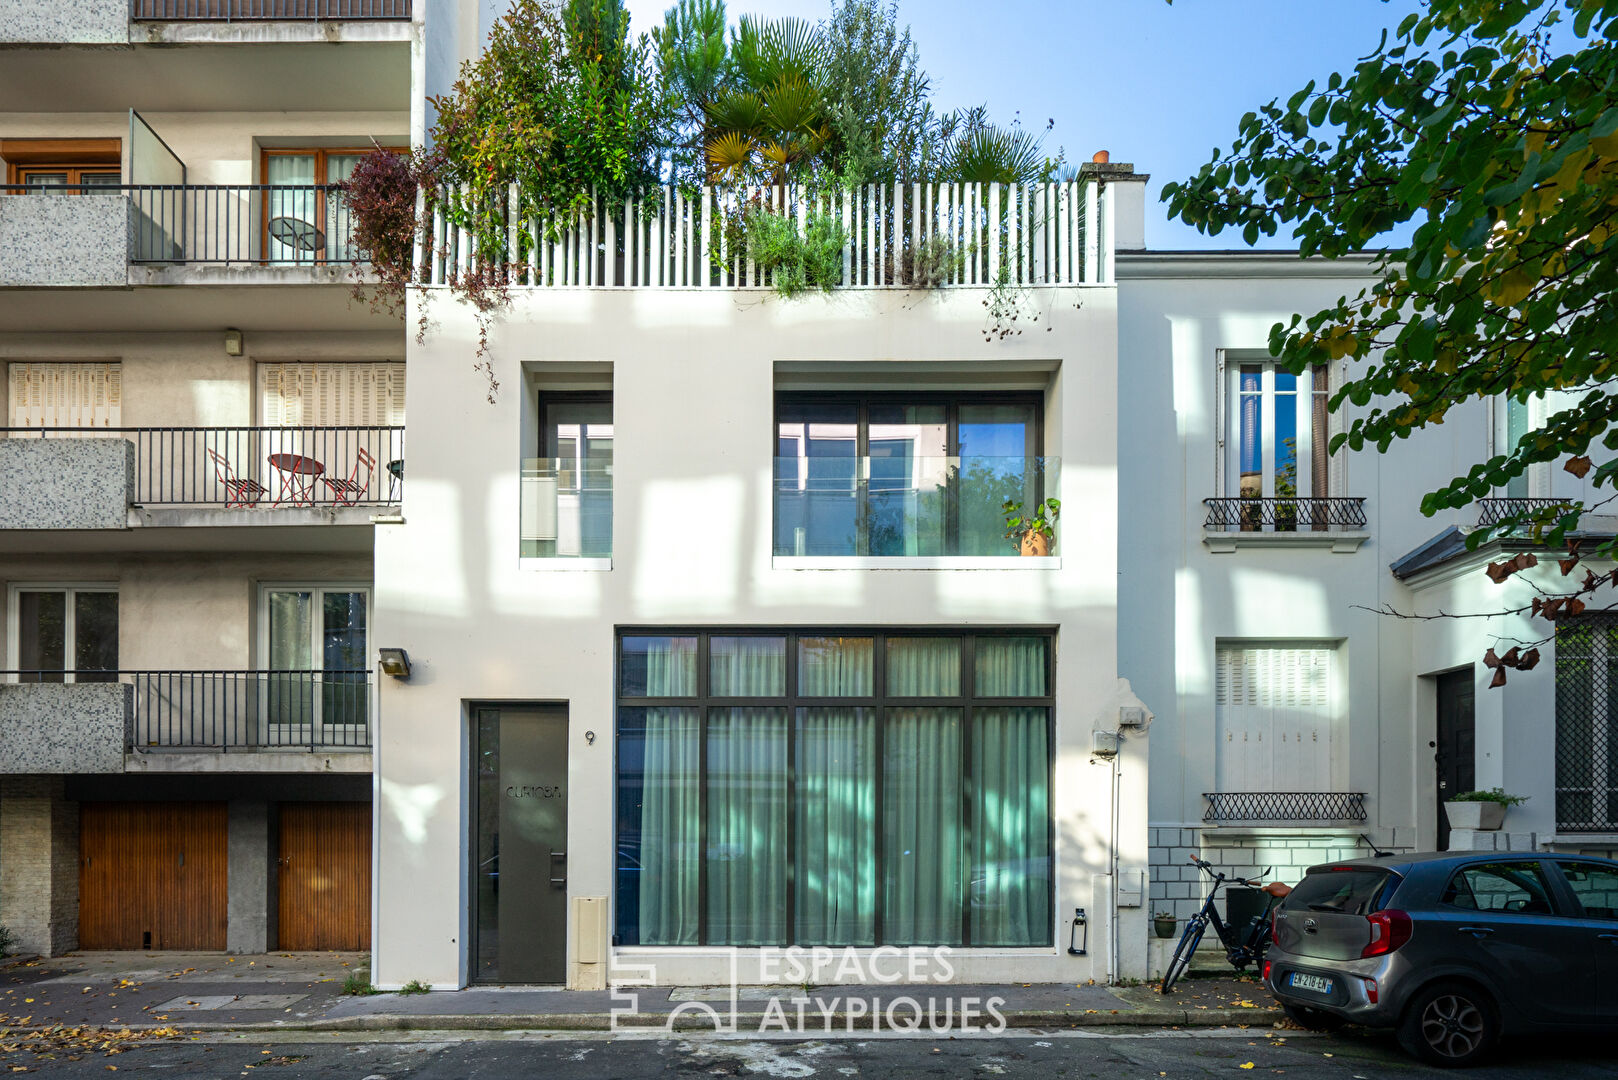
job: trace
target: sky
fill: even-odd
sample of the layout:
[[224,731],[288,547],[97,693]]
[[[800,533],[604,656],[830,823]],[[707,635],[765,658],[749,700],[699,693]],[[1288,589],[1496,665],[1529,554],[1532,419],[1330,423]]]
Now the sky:
[[[1087,161],[1099,149],[1151,176],[1147,207],[1147,243],[1153,249],[1243,247],[1231,231],[1210,239],[1187,225],[1168,221],[1157,196],[1164,181],[1191,177],[1217,147],[1228,150],[1242,114],[1337,71],[1347,71],[1417,5],[1413,0],[1179,0],[1171,7],[1162,0],[898,0],[899,21],[909,24],[940,110],[987,103],[994,119],[1005,122],[1019,112],[1024,125],[1038,129],[1055,120],[1047,148],[1063,147],[1070,161]],[[826,17],[831,0],[728,0],[728,15]],[[673,0],[627,0],[634,34],[659,24]],[[1284,235],[1258,246],[1285,247],[1291,243]]]

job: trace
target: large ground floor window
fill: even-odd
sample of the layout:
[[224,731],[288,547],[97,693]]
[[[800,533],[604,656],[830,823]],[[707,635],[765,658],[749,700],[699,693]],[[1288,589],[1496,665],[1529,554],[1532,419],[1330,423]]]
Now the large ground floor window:
[[1050,785],[1054,648],[1047,632],[737,630],[698,632],[623,631],[618,650],[616,940],[625,945],[1049,946],[1053,931]]

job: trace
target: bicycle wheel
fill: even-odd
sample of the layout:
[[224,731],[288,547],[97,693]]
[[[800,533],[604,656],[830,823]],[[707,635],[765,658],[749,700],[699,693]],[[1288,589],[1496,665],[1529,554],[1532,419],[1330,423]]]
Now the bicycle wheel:
[[1171,960],[1165,971],[1160,988],[1160,993],[1168,994],[1187,969],[1204,933],[1206,926],[1205,918],[1199,914],[1189,920]]

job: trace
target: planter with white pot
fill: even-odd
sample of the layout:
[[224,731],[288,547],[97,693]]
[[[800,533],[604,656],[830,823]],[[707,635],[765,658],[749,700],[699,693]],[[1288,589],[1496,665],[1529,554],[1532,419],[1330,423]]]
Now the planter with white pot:
[[1448,801],[1444,804],[1451,829],[1490,831],[1499,830],[1503,824],[1506,808],[1502,803],[1490,801]]

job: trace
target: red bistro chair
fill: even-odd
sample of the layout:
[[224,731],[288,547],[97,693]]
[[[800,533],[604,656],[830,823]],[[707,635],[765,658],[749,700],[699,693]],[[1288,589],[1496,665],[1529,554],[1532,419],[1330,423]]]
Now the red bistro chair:
[[226,458],[210,447],[206,450],[214,466],[217,480],[226,493],[225,507],[231,508],[254,507],[268,493],[268,489],[256,480],[250,478],[237,476]]
[[367,491],[376,465],[376,460],[367,448],[359,448],[352,474],[347,478],[323,477],[322,481],[332,493],[334,503],[346,506],[354,506]]

